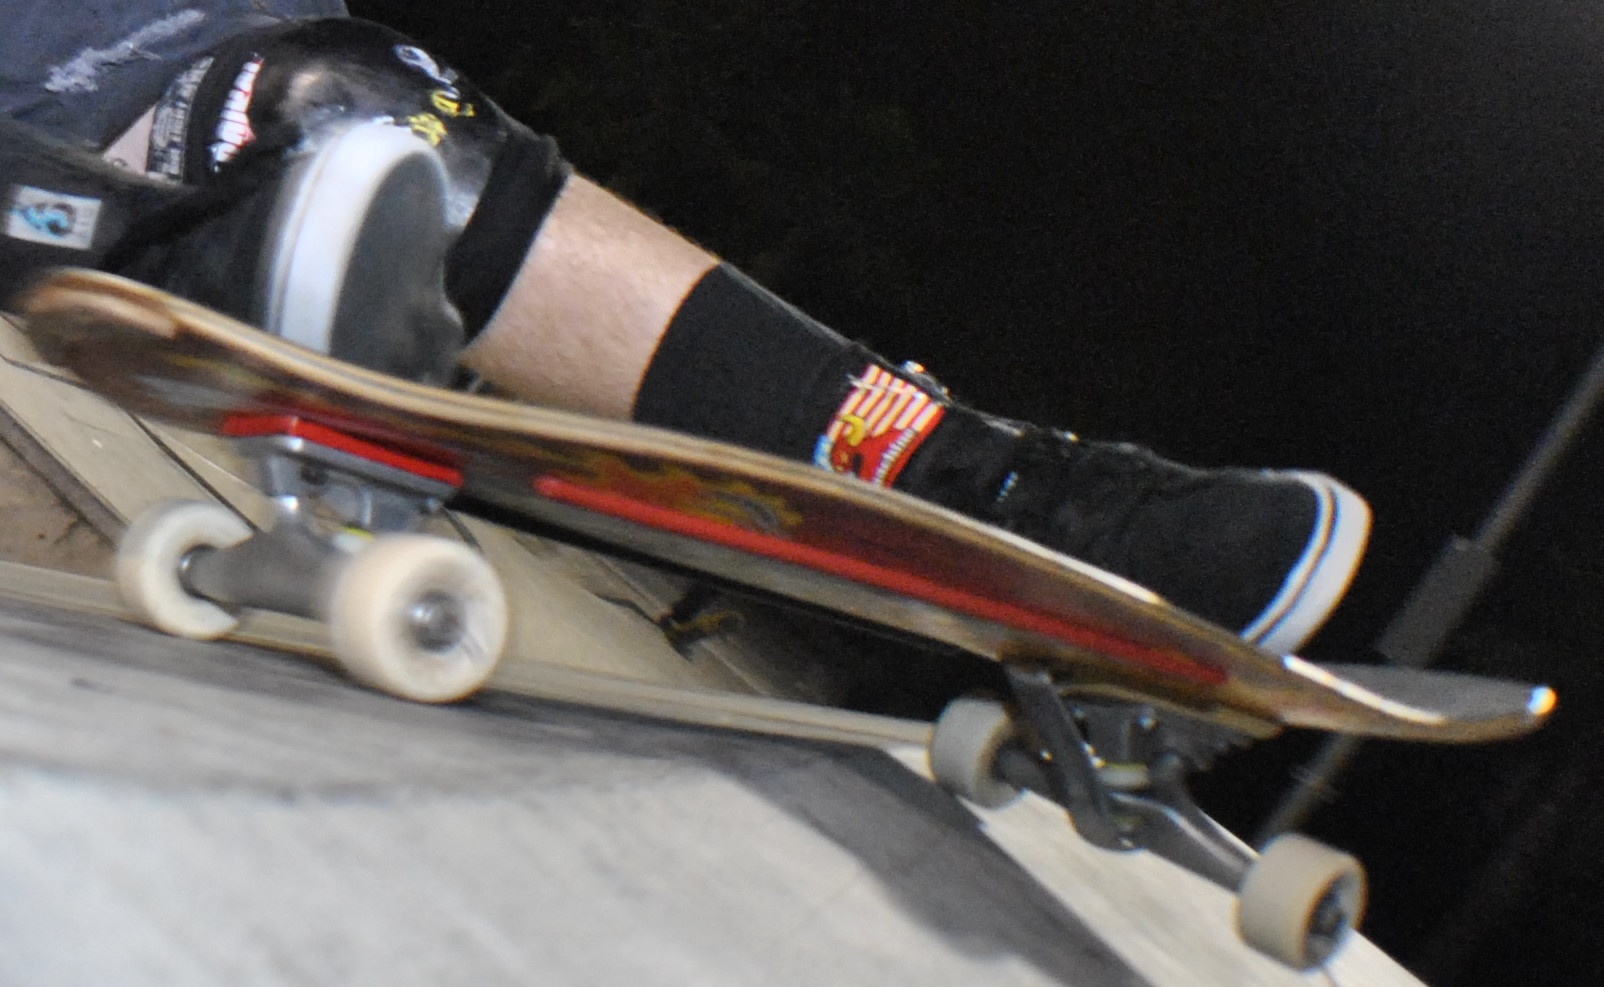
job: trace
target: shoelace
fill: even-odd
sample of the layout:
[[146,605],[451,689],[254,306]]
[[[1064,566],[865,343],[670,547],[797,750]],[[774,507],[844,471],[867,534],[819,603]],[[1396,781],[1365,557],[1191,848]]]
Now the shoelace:
[[1135,445],[1083,442],[1068,435],[1035,428],[1022,437],[1014,468],[1003,483],[986,520],[1091,562],[1109,563],[1123,561],[1121,547],[1134,518],[1154,499],[1173,495],[1194,481],[1195,474]]

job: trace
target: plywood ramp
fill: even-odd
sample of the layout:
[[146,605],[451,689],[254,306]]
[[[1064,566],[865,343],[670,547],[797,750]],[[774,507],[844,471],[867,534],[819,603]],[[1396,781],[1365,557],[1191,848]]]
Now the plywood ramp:
[[1303,977],[1256,956],[1234,941],[1225,894],[1152,856],[1096,852],[1069,833],[1061,813],[1034,798],[997,812],[974,812],[925,782],[914,747],[808,743],[618,714],[494,692],[459,708],[419,707],[358,689],[314,663],[239,644],[178,642],[108,617],[9,601],[0,595],[0,814],[0,868],[13,892],[0,907],[0,982],[74,984],[496,984],[1063,985],[1070,987],[1289,987],[1304,984],[1398,987],[1417,983],[1366,942],[1357,942],[1329,972]]

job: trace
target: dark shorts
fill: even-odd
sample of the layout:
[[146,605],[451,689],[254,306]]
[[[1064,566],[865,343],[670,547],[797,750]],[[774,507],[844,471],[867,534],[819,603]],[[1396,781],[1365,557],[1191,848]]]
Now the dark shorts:
[[169,81],[202,54],[233,35],[275,20],[346,16],[345,0],[84,0],[66,5],[60,0],[17,0],[6,4],[4,29],[0,31],[0,115],[30,123],[62,138],[104,147],[158,100]]

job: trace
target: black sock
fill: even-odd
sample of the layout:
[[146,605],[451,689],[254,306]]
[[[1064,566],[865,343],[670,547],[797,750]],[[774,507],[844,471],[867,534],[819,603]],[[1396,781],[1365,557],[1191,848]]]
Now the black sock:
[[850,387],[850,380],[875,358],[867,349],[850,342],[762,288],[733,267],[723,263],[707,273],[691,290],[672,320],[644,376],[633,412],[635,420],[798,459],[811,459],[819,433]]
[[[896,367],[864,347],[846,339],[781,300],[728,265],[718,265],[693,288],[674,317],[645,375],[634,408],[635,420],[801,460],[885,486],[896,485],[963,510],[994,495],[1018,429],[950,402],[940,385],[914,367]],[[960,495],[953,490],[955,469],[962,473]]]

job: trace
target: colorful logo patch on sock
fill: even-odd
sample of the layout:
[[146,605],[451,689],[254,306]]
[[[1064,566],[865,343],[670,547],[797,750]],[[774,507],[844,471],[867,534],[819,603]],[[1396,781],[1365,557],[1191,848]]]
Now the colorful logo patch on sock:
[[853,383],[853,387],[815,447],[814,463],[831,471],[853,475],[877,485],[890,487],[917,449],[931,433],[944,414],[946,407],[928,392],[872,363]]

